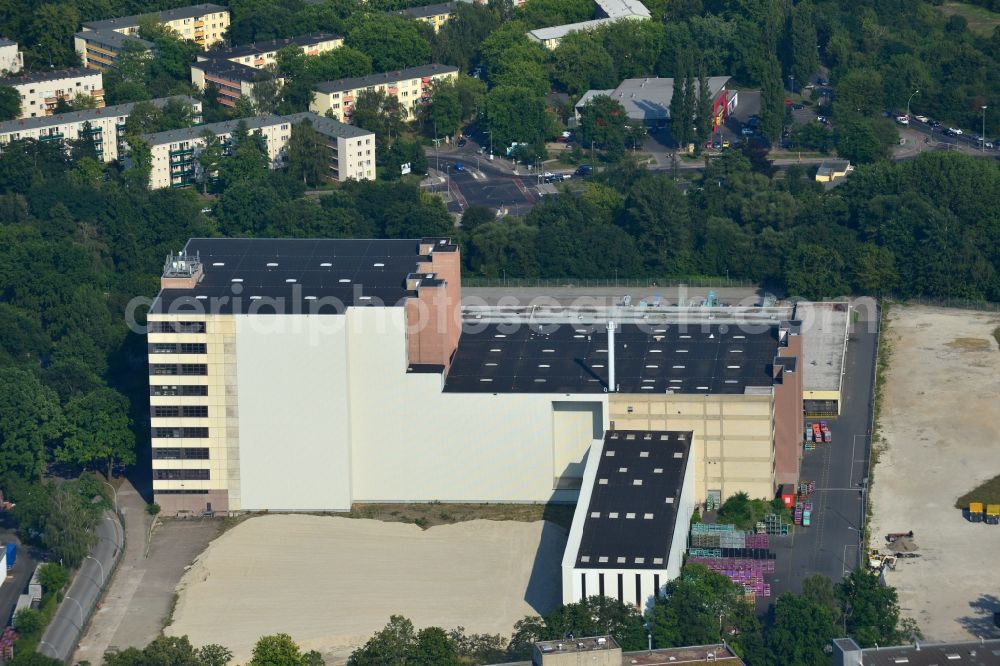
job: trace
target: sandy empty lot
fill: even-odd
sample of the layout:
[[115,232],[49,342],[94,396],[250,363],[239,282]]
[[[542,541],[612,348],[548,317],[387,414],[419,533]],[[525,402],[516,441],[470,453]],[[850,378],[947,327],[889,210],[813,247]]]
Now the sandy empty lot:
[[992,613],[1000,610],[1000,569],[996,565],[1000,548],[1000,527],[966,522],[954,505],[956,499],[983,481],[1000,474],[1000,354],[991,332],[1000,322],[997,314],[922,307],[895,307],[890,315],[889,338],[893,347],[882,415],[882,426],[886,448],[875,471],[872,499],[875,507],[872,528],[873,545],[884,544],[885,533],[914,530],[921,558],[900,561],[896,571],[887,572],[887,582],[897,588],[903,614],[916,619],[927,639],[942,640],[1000,636],[992,621]]
[[197,560],[178,585],[179,599],[167,635],[188,635],[194,644],[221,643],[234,651],[236,664],[246,662],[258,637],[283,631],[294,637],[304,649],[319,649],[331,664],[341,661],[385,624],[392,613],[410,617],[417,628],[433,625],[449,628],[464,626],[468,632],[510,634],[514,623],[525,615],[544,612],[560,601],[560,563],[567,536],[565,530],[548,522],[476,521],[434,527],[425,531],[412,524],[305,515],[274,515],[251,518],[219,537]]

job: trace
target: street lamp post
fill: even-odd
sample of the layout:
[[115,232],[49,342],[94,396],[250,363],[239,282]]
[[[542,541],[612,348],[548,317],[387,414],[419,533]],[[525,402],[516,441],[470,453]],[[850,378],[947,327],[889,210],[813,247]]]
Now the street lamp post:
[[910,117],[910,101],[911,103],[913,97],[920,92],[919,90],[915,90],[910,96],[908,99],[907,104],[907,110],[906,115],[908,121]]
[[88,554],[85,559],[89,559],[94,561],[97,563],[101,570],[102,579],[101,586],[102,587],[105,585],[106,577],[103,565],[99,560]]
[[981,152],[985,152],[986,137],[985,132],[985,116],[987,108],[986,104],[981,106],[982,112],[982,131],[980,145],[981,143]]

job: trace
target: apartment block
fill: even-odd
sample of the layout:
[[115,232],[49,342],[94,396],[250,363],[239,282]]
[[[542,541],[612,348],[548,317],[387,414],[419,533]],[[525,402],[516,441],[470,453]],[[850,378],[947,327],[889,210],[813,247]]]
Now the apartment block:
[[151,51],[155,48],[153,43],[130,34],[126,34],[109,29],[101,29],[99,30],[88,30],[76,33],[74,39],[75,50],[79,54],[84,67],[100,70],[104,70],[116,66],[119,55],[127,42],[134,42]]
[[[157,19],[158,23],[175,31],[181,38],[193,41],[207,50],[216,43],[223,42],[230,23],[230,13],[227,7],[209,3],[161,11],[151,14]],[[83,31],[109,30],[131,36],[137,36],[141,15],[129,16],[83,23]]]
[[291,46],[298,46],[306,56],[314,56],[343,47],[344,37],[327,33],[312,33],[290,38],[258,42],[246,45],[223,49],[217,49],[197,57],[198,61],[217,60],[225,60],[259,69],[276,62],[277,54],[281,49]]
[[23,69],[23,54],[19,49],[17,42],[4,38],[0,37],[0,74],[11,74],[19,72]]
[[458,2],[455,1],[412,8],[389,12],[391,14],[420,21],[429,24],[436,33],[450,20],[454,17]]
[[[328,153],[327,178],[334,181],[375,179],[375,142],[374,133],[306,112],[287,116],[265,115],[243,120],[250,132],[260,134],[265,140],[270,168],[283,168],[287,162],[286,148],[293,125],[308,119],[316,130],[325,140],[325,147]],[[205,177],[197,158],[205,144],[204,132],[209,131],[219,137],[226,155],[232,146],[232,135],[241,121],[228,121],[207,125],[146,135],[142,139],[150,145],[152,156],[150,189],[191,186]]]
[[[225,60],[205,60],[191,64],[191,83],[200,90],[205,90],[209,84],[214,84],[218,90],[217,99],[223,106],[234,107],[241,96],[252,98],[255,84],[265,75],[259,70],[251,66]],[[279,78],[279,83],[283,83],[283,79]]]
[[435,82],[455,79],[458,75],[458,67],[437,64],[431,64],[402,70],[321,83],[317,85],[309,110],[320,115],[330,114],[334,119],[349,122],[358,95],[365,90],[383,92],[396,97],[400,104],[404,120],[410,120],[416,117],[418,107],[429,99],[431,85]]
[[527,34],[530,39],[539,43],[551,50],[556,48],[564,37],[573,32],[590,31],[620,20],[647,20],[652,16],[647,8],[638,0],[596,0],[596,12],[598,18],[586,21],[531,30]]
[[[121,158],[125,148],[125,124],[136,104],[129,103],[101,108],[4,122],[0,124],[0,150],[13,141],[32,139],[40,141],[57,141],[65,143],[68,150],[69,142],[89,133],[94,140],[99,158],[106,163]],[[154,106],[163,107],[172,99],[185,101],[193,107],[195,123],[201,123],[201,101],[185,96],[149,100]]]
[[79,95],[88,95],[94,98],[99,109],[104,106],[103,78],[100,71],[84,68],[72,68],[70,69],[33,73],[18,77],[9,77],[0,79],[0,86],[7,86],[15,88],[21,97],[21,118],[33,118],[53,115],[59,101],[71,102]]

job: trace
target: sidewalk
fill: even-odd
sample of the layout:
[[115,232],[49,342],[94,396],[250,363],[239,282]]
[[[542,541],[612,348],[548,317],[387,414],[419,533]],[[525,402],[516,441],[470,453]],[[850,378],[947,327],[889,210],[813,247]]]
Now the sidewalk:
[[147,535],[153,518],[146,512],[146,503],[126,478],[117,492],[117,504],[124,517],[127,540],[124,555],[106,595],[91,621],[75,653],[72,663],[87,661],[93,664],[102,663],[105,651],[112,645],[122,649],[132,646],[142,647],[159,634],[159,625],[156,632],[137,632],[125,622],[130,603],[145,574],[143,566]]

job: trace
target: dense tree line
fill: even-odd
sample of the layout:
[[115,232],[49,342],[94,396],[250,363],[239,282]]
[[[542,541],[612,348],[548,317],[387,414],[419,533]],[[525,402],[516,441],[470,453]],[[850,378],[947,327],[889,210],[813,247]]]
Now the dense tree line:
[[546,199],[522,219],[492,220],[476,211],[464,224],[465,254],[470,274],[494,277],[501,275],[548,278],[620,277],[723,276],[768,283],[805,297],[827,297],[852,293],[1000,300],[1000,171],[993,163],[950,153],[924,153],[911,161],[860,166],[845,184],[826,192],[799,166],[775,174],[751,151],[712,159],[703,174],[682,191],[669,174],[651,173],[626,161],[587,183],[578,195]]
[[670,582],[646,612],[609,597],[594,596],[575,603],[560,605],[543,616],[528,616],[517,622],[509,640],[499,635],[467,635],[462,628],[448,631],[432,626],[417,631],[407,618],[394,615],[386,626],[350,656],[349,666],[454,666],[530,659],[534,642],[611,634],[624,651],[645,650],[651,642],[656,649],[726,642],[750,666],[815,666],[832,662],[827,650],[832,639],[847,634],[863,646],[894,645],[920,635],[911,622],[900,623],[895,589],[882,586],[876,575],[857,569],[837,585],[819,574],[805,579],[802,594],[783,593],[761,622],[742,588],[726,577],[699,565],[686,565],[680,577]]

